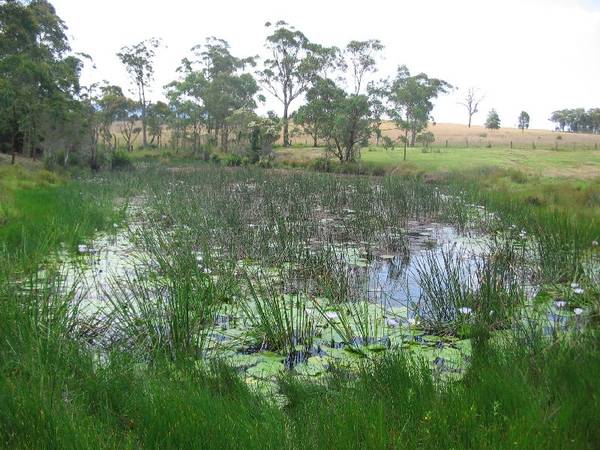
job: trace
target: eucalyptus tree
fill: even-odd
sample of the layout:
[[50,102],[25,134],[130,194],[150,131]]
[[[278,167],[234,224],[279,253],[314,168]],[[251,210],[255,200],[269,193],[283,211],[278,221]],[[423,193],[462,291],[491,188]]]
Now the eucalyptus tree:
[[356,160],[359,156],[360,148],[367,144],[372,131],[372,115],[369,98],[365,95],[349,94],[332,80],[325,78],[318,78],[307,92],[307,107],[319,112],[321,136],[326,142],[328,150],[342,162],[348,162]]
[[468,128],[472,127],[471,126],[473,114],[474,115],[479,112],[479,106],[484,97],[478,94],[477,89],[473,87],[468,88],[463,101],[458,103],[467,108],[468,116]]
[[161,101],[150,104],[148,108],[148,130],[151,136],[150,145],[154,145],[155,141],[157,146],[160,147],[161,143],[163,129],[166,125],[171,112],[168,105]]
[[243,71],[249,66],[255,66],[255,57],[238,58],[230,53],[228,42],[210,36],[204,45],[198,45],[193,48],[194,57],[190,59],[184,59],[179,70],[182,74],[181,79],[168,85],[179,100],[173,105],[182,104],[183,100],[194,102],[198,111],[202,109],[202,116],[198,116],[206,127],[209,135],[214,133],[213,142],[216,146],[220,142],[222,149],[227,152],[229,133],[227,119],[233,112],[241,109],[252,110],[256,108],[256,102],[255,97],[259,90],[258,84],[252,75]]
[[346,47],[344,53],[345,55],[344,68],[351,70],[353,77],[353,92],[356,96],[361,92],[361,88],[366,75],[377,71],[376,61],[376,57],[384,48],[383,44],[377,39],[361,41],[352,40]]
[[391,107],[388,112],[398,127],[404,131],[404,160],[406,160],[406,147],[415,145],[417,135],[427,127],[433,108],[433,100],[443,93],[447,92],[453,87],[448,83],[440,79],[429,77],[423,73],[412,76],[405,65],[399,67],[395,78],[391,83],[389,94],[389,100]]
[[[40,142],[52,134],[52,130],[71,126],[68,120],[76,106],[77,98],[80,92],[79,79],[82,62],[80,58],[74,55],[69,55],[70,49],[66,34],[66,27],[51,4],[44,0],[35,0],[28,2],[11,1],[0,2],[0,128],[8,138],[13,163],[18,152],[28,146],[32,154]],[[63,131],[53,134],[59,136],[67,134]]]
[[498,114],[496,110],[495,109],[491,109],[488,114],[485,124],[485,127],[491,130],[495,130],[500,128],[500,119]]
[[[290,104],[306,92],[317,75],[321,73],[328,67],[334,64],[339,53],[337,49],[324,47],[310,42],[308,38],[300,31],[281,20],[275,24],[273,33],[266,38],[266,47],[270,55],[264,62],[264,68],[259,72],[260,80],[266,90],[283,104],[283,138],[284,146],[290,146],[289,133],[289,126]],[[267,22],[266,26],[270,27],[271,23]]]
[[529,128],[530,121],[530,117],[528,113],[526,111],[522,111],[519,116],[518,119],[518,128],[522,130],[523,133],[525,131],[524,130]]
[[134,85],[137,92],[141,114],[143,147],[147,146],[147,111],[148,103],[146,96],[149,84],[153,80],[154,74],[154,61],[156,50],[160,45],[160,40],[156,38],[151,38],[130,46],[125,46],[116,54],[128,73]]
[[117,148],[117,138],[115,133],[113,133],[113,127],[116,122],[125,120],[127,115],[128,101],[120,87],[115,85],[105,84],[99,88],[100,92],[97,99],[96,103],[98,111],[100,128],[99,130],[100,136],[98,137],[102,140],[104,147],[114,150]]

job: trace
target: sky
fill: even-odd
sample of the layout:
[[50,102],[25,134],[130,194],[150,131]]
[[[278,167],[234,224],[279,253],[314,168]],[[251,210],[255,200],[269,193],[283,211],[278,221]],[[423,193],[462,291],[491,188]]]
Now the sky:
[[[204,43],[206,37],[215,36],[228,41],[235,56],[266,56],[264,42],[269,30],[263,24],[284,20],[306,34],[310,40],[325,45],[343,47],[351,40],[378,39],[386,46],[372,80],[393,76],[398,66],[405,63],[413,74],[421,72],[448,81],[456,88],[436,101],[433,116],[437,122],[466,123],[466,109],[460,105],[467,87],[475,87],[484,97],[472,123],[483,124],[488,111],[493,107],[498,111],[503,126],[515,127],[520,111],[525,110],[531,115],[531,128],[553,128],[548,118],[553,110],[572,107],[600,107],[600,0],[369,0],[304,0],[300,2],[286,2],[275,0],[236,1],[230,0],[202,1],[176,0],[51,0],[60,16],[66,23],[73,50],[90,54],[94,60],[95,68],[88,64],[83,75],[84,83],[106,80],[127,90],[130,85],[127,75],[116,55],[120,48],[151,37],[159,37],[164,42],[155,59],[155,77],[149,99],[164,100],[164,85],[177,78],[175,70],[182,58],[191,55],[191,46]],[[267,95],[267,103],[259,109],[264,112],[271,109],[282,115],[282,105]],[[292,104],[292,111],[302,103]]]

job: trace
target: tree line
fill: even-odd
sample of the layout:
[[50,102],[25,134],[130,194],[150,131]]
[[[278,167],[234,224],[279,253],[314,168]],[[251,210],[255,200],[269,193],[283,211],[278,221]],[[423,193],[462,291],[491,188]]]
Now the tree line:
[[[48,0],[0,0],[0,151],[16,155],[56,157],[66,166],[72,158],[82,158],[94,169],[100,168],[102,155],[123,148],[131,150],[140,137],[144,148],[164,144],[163,131],[169,129],[169,144],[173,149],[187,148],[208,158],[211,149],[240,153],[255,161],[268,156],[273,145],[282,135],[283,145],[290,146],[292,135],[300,130],[312,136],[315,145],[323,145],[342,162],[356,160],[371,137],[381,140],[381,124],[385,118],[392,120],[402,132],[401,140],[405,148],[432,139],[426,131],[436,97],[453,89],[449,83],[422,73],[412,75],[406,66],[399,66],[394,77],[372,80],[384,45],[378,40],[352,41],[342,48],[312,42],[305,34],[284,22],[266,23],[267,33],[265,47],[268,57],[233,55],[226,40],[211,37],[193,48],[176,70],[176,78],[164,87],[166,101],[150,101],[149,88],[153,80],[155,55],[163,43],[154,38],[121,48],[116,54],[129,76],[131,99],[121,87],[107,82],[84,86],[80,82],[82,67],[92,61],[89,55],[72,53],[66,33],[67,27]],[[262,92],[268,92],[281,103],[281,118],[274,111],[260,117],[255,109],[266,100]],[[295,105],[303,102],[294,112]]]
[[600,108],[593,108],[586,110],[583,108],[576,108],[574,109],[565,109],[554,111],[550,117],[550,121],[556,124],[556,131],[567,131],[581,133],[587,133],[600,134]]

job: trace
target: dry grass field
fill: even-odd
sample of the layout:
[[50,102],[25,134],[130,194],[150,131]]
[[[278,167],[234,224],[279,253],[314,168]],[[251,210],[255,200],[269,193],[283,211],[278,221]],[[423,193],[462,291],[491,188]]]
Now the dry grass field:
[[[600,135],[551,131],[551,130],[532,129],[523,131],[515,128],[502,128],[498,130],[489,130],[479,125],[474,125],[470,128],[463,124],[443,123],[430,123],[428,128],[435,136],[434,147],[446,147],[446,141],[448,147],[461,148],[467,148],[497,147],[510,148],[512,143],[513,148],[531,149],[535,148],[575,150],[580,149],[600,149]],[[382,126],[383,135],[396,139],[403,133],[396,128],[392,122],[384,122]],[[293,145],[312,145],[312,137],[299,133],[294,133],[292,140]],[[166,128],[163,133],[162,142],[165,147],[169,146],[170,131]],[[117,122],[112,128],[112,132],[118,136],[120,143],[124,142],[119,132],[120,126]],[[133,145],[137,147],[141,145],[142,139],[140,134]],[[291,124],[290,131],[295,127]]]
[[[449,147],[503,147],[510,148],[511,142],[514,148],[543,148],[575,149],[580,148],[600,148],[600,135],[578,133],[558,132],[548,130],[534,129],[522,131],[515,128],[501,128],[497,130],[491,130],[479,125],[474,125],[470,128],[463,124],[445,123],[430,123],[428,129],[435,137],[434,147],[445,147],[447,142]],[[395,127],[392,122],[384,122],[381,128],[384,135],[396,139],[403,133]],[[293,138],[293,143],[311,145],[313,140],[308,136],[300,135]]]

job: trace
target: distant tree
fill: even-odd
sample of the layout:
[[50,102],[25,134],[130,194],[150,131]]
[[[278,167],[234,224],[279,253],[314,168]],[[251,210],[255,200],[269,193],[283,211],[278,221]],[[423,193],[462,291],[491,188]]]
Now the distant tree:
[[468,88],[463,101],[458,103],[465,106],[468,112],[468,127],[471,127],[472,118],[479,110],[479,105],[484,97],[477,94],[477,89],[473,87]]
[[[437,98],[439,94],[446,92],[453,87],[448,83],[440,79],[430,78],[424,73],[412,76],[406,66],[399,66],[396,77],[392,82],[389,93],[389,101],[392,106],[389,113],[398,127],[404,131],[404,159],[406,159],[406,147],[415,145],[417,135],[427,127],[433,107],[433,99]],[[409,141],[409,132],[411,136]]]
[[142,131],[141,127],[137,126],[137,123],[140,119],[139,111],[140,109],[139,105],[134,101],[130,99],[126,99],[124,107],[124,116],[120,125],[119,130],[125,142],[126,149],[129,151],[133,151],[133,145]]
[[148,84],[152,81],[154,73],[154,67],[153,62],[155,55],[155,51],[160,45],[160,39],[153,38],[143,41],[131,46],[125,46],[116,54],[129,74],[132,81],[135,84],[139,100],[139,104],[141,113],[143,147],[147,146],[147,109],[148,103],[146,99],[146,92],[148,88]]
[[[278,21],[275,26],[273,33],[267,37],[266,47],[271,56],[264,61],[264,68],[259,74],[263,87],[283,104],[283,136],[284,146],[290,146],[289,133],[290,104],[306,91],[317,74],[330,64],[338,52],[332,48],[328,49],[312,43],[308,39],[303,33],[291,27],[285,21]],[[267,22],[266,26],[270,27],[271,23]]]
[[530,117],[528,113],[524,111],[522,111],[519,116],[518,119],[518,128],[524,131],[524,130],[529,128],[530,121]]
[[148,106],[147,115],[148,129],[151,137],[150,142],[151,145],[155,143],[159,148],[161,144],[162,132],[168,120],[171,111],[166,103],[159,101]]
[[371,81],[367,86],[367,94],[370,100],[373,123],[373,133],[375,134],[376,142],[378,146],[382,137],[382,133],[381,126],[383,122],[384,115],[386,112],[386,96],[389,87],[385,81],[382,81],[377,84]]
[[383,136],[382,138],[383,144],[383,148],[386,150],[394,150],[395,148],[396,142],[388,136]]
[[344,68],[348,67],[352,71],[354,84],[354,96],[360,93],[362,84],[364,80],[365,74],[376,72],[376,61],[375,56],[385,48],[378,39],[372,40],[360,41],[353,40],[345,48],[346,63],[344,64]]
[[418,135],[416,140],[417,142],[422,144],[424,148],[429,148],[429,146],[435,142],[435,137],[433,133],[429,131],[425,131]]
[[498,114],[495,109],[493,109],[489,111],[488,116],[485,123],[485,127],[491,130],[495,130],[500,128],[500,119]]

